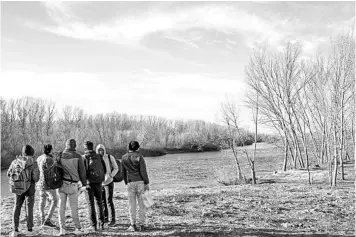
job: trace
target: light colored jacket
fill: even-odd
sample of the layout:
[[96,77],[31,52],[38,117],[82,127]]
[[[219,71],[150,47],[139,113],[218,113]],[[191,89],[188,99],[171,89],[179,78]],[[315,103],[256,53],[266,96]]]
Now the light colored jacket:
[[100,149],[100,148],[104,150],[104,152],[103,159],[105,163],[106,169],[105,179],[102,185],[107,185],[113,182],[113,178],[117,173],[119,169],[116,162],[115,157],[112,155],[110,155],[110,159],[109,161],[109,156],[106,152],[105,146],[103,144],[99,144],[96,148],[96,153],[99,154],[98,150]]
[[81,181],[82,185],[85,186],[87,185],[86,174],[85,165],[84,167],[84,162],[81,155],[80,154],[76,152],[75,148],[66,148],[62,153],[62,157],[60,162],[64,169],[64,171],[63,180],[68,181],[76,182]]

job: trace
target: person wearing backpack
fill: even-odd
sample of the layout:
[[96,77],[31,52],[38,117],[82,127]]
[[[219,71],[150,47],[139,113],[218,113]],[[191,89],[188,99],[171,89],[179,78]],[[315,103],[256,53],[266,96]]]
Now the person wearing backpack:
[[[145,217],[145,212],[146,212],[143,200],[143,193],[149,189],[149,179],[147,173],[145,161],[142,155],[138,152],[140,147],[138,141],[131,141],[129,144],[129,151],[122,157],[123,173],[124,181],[127,186],[130,218],[131,226],[126,230],[131,232],[139,230],[140,231],[144,231]],[[136,202],[138,202],[139,208],[139,227],[136,226]]]
[[15,194],[15,202],[13,212],[13,230],[10,236],[14,237],[19,235],[19,222],[21,210],[23,204],[26,198],[27,212],[27,231],[25,232],[26,236],[30,236],[35,234],[33,228],[34,224],[33,217],[33,210],[35,199],[35,193],[36,189],[35,184],[39,179],[39,172],[37,163],[34,159],[34,149],[29,145],[25,145],[22,150],[22,156],[17,156],[15,160],[13,160],[8,170],[7,175],[9,177],[10,187],[11,192]]
[[103,187],[102,196],[103,202],[104,216],[104,220],[105,222],[109,222],[109,214],[108,205],[110,206],[111,216],[111,220],[108,226],[114,226],[116,222],[115,217],[115,209],[113,201],[114,179],[115,175],[119,172],[119,168],[114,156],[106,153],[106,150],[104,144],[100,144],[96,146],[96,150],[97,154],[101,155],[104,161],[106,169],[105,179],[103,183],[102,182]]
[[[40,178],[37,184],[39,188],[40,192],[40,199],[39,206],[41,217],[41,225],[53,228],[57,226],[51,221],[51,219],[58,204],[58,198],[57,189],[52,189],[47,181],[48,177],[45,177],[45,172],[47,175],[47,170],[54,165],[55,161],[53,155],[51,154],[52,148],[52,144],[44,145],[44,154],[37,158],[37,161],[40,173]],[[51,200],[51,204],[46,217],[45,213],[45,209],[46,203],[48,196]]]
[[[105,179],[106,167],[101,155],[97,154],[94,150],[94,144],[90,141],[86,141],[84,145],[85,150],[85,154],[82,156],[83,158],[86,170],[87,186],[87,194],[86,196],[87,200],[90,219],[91,223],[91,227],[89,229],[90,232],[94,232],[98,230],[97,225],[97,218],[96,213],[100,214],[99,215],[99,224],[100,230],[104,230],[104,223],[105,225],[104,216],[103,206],[102,199],[102,183]],[[94,210],[96,205],[97,210],[98,211]]]
[[66,223],[65,214],[67,199],[69,200],[71,211],[73,221],[75,225],[75,230],[73,233],[77,235],[84,234],[83,230],[82,230],[78,214],[78,199],[79,189],[78,182],[80,181],[84,187],[87,185],[86,172],[83,160],[80,154],[76,152],[76,142],[73,138],[66,141],[66,147],[61,156],[60,162],[63,169],[63,184],[58,190],[60,198],[59,203],[59,219],[60,231],[59,236],[66,235],[66,229],[65,227]]

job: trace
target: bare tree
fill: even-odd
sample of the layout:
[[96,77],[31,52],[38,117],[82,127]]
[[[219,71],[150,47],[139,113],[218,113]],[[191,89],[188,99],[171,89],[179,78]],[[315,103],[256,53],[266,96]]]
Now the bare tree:
[[236,168],[236,173],[238,180],[242,180],[244,177],[241,170],[240,162],[238,156],[238,152],[236,148],[236,127],[238,127],[238,114],[237,109],[234,103],[227,98],[225,102],[221,103],[221,110],[223,118],[224,123],[227,125],[229,134],[228,140],[228,144],[233,153],[233,156],[235,160]]

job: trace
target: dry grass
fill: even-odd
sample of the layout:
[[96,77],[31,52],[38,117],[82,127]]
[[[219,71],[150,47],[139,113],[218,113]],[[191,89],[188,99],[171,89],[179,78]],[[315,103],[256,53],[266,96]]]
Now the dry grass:
[[[314,184],[310,186],[306,185],[307,175],[306,171],[275,172],[269,166],[271,161],[277,161],[279,156],[263,150],[259,159],[260,163],[257,169],[258,185],[246,185],[224,186],[218,184],[214,179],[213,165],[221,167],[228,172],[231,166],[229,161],[216,158],[218,153],[196,154],[187,165],[188,155],[147,159],[152,185],[152,194],[156,202],[147,217],[148,230],[144,232],[130,233],[124,232],[129,224],[127,205],[127,198],[123,184],[119,184],[115,189],[114,199],[118,221],[118,225],[90,236],[272,236],[354,236],[355,227],[354,190],[354,164],[346,165],[347,180],[339,182],[339,187],[331,188],[327,185],[327,173],[324,169],[312,171]],[[4,236],[11,231],[11,217],[13,205],[13,198],[3,198],[1,202],[1,235]],[[89,223],[86,204],[81,195],[79,210],[81,220],[84,227],[88,227]],[[58,230],[44,230],[40,236],[52,236],[58,233]],[[75,229],[68,209],[67,223],[70,229]],[[35,210],[35,226],[39,220],[39,212]],[[21,228],[25,229],[26,221],[21,220]],[[38,206],[38,198],[34,205]],[[53,219],[57,220],[57,212]]]

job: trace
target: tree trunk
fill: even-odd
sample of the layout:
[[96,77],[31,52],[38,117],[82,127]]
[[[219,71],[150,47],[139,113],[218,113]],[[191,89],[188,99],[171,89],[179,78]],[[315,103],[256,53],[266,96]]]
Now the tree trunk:
[[338,153],[337,138],[336,140],[337,136],[336,125],[334,125],[334,158],[333,156],[334,162],[334,170],[332,178],[332,186],[334,187],[336,186],[337,174],[338,167],[337,163],[338,159]]
[[285,144],[285,156],[283,166],[283,170],[285,173],[287,169],[287,165],[288,153],[288,143],[286,139]]
[[257,96],[257,100],[256,109],[255,126],[255,135],[254,150],[253,157],[251,161],[251,165],[252,179],[252,184],[256,184],[255,168],[254,165],[256,155],[257,143],[258,126],[258,111],[259,107],[258,102],[258,93]]
[[341,171],[341,179],[344,180],[345,180],[344,173],[343,156],[343,152],[344,134],[344,113],[343,100],[342,100],[341,117],[341,125],[339,133],[340,134],[339,143],[339,159]]

